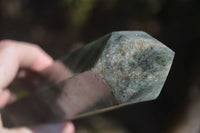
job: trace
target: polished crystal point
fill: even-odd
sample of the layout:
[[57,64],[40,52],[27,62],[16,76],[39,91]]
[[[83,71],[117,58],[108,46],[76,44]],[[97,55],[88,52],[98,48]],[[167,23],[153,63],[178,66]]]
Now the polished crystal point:
[[65,57],[63,60],[74,72],[82,72],[90,69],[94,69],[99,72],[100,72],[103,77],[112,90],[113,93],[118,103],[133,103],[155,99],[159,94],[163,86],[169,72],[175,53],[170,49],[159,41],[154,38],[148,34],[144,32],[140,31],[116,31],[108,34],[93,42]]

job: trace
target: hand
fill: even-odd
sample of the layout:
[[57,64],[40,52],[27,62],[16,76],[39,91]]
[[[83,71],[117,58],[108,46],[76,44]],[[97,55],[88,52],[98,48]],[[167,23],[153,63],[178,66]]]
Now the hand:
[[[5,40],[0,42],[0,108],[3,107],[12,100],[12,98],[11,94],[8,89],[5,88],[14,80],[14,79],[18,74],[19,69],[22,68],[30,69],[31,70],[39,73],[43,71],[46,68],[52,65],[53,61],[54,62],[52,58],[44,52],[41,48],[36,45],[23,42],[20,42],[8,40]],[[49,125],[45,125],[33,128],[29,128],[27,127],[11,129],[6,129],[1,126],[1,117],[0,119],[0,133],[74,133],[74,127],[72,123],[70,122],[53,124]]]

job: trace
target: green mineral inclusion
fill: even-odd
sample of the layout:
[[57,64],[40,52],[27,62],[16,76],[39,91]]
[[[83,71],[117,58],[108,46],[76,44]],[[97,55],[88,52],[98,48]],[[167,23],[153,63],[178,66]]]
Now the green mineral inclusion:
[[95,65],[95,69],[98,70],[111,88],[114,95],[118,103],[133,103],[155,99],[159,94],[163,86],[171,66],[174,56],[174,52],[160,42],[155,39],[146,33],[139,31],[121,31],[117,32],[112,32],[102,53]]
[[100,73],[111,89],[114,96],[116,100],[119,104],[124,103],[134,103],[138,102],[151,100],[157,98],[163,86],[169,72],[175,53],[170,49],[163,44],[146,33],[141,31],[116,31],[118,32],[113,32],[106,35],[97,40],[90,43],[84,47],[64,57],[62,60],[73,72],[78,73],[90,70],[94,70]]

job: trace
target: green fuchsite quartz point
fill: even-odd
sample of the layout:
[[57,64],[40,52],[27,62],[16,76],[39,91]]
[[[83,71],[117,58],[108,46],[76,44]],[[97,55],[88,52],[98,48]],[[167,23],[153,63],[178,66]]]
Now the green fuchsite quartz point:
[[108,34],[93,42],[65,57],[63,60],[71,69],[72,71],[77,72],[82,72],[88,70],[93,69],[99,72],[110,87],[118,103],[126,103],[128,102],[133,103],[155,99],[159,94],[163,86],[169,72],[175,53],[170,49],[159,41],[154,38],[148,34],[144,32],[140,31],[116,31]]
[[[41,88],[31,95],[24,98],[13,104],[9,105],[2,110],[2,116],[9,119],[9,123],[19,126],[28,125],[33,125],[38,121],[43,123],[54,119],[59,120],[63,120],[67,119],[70,120],[78,118],[88,115],[109,110],[139,102],[151,100],[157,98],[163,86],[169,72],[174,56],[174,52],[166,46],[146,33],[141,31],[116,31],[108,34],[69,54],[68,54],[56,62],[51,67],[47,69],[49,73],[49,77],[54,77],[50,74],[55,75],[55,70],[59,64],[64,67],[59,67],[60,70],[56,70],[58,83],[54,86],[50,86],[53,84],[47,84],[46,87]],[[69,77],[67,78],[62,80],[58,80],[59,77]]]

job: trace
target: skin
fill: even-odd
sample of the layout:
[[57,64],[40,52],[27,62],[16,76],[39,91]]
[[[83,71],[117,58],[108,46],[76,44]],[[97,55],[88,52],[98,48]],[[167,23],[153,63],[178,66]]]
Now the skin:
[[[23,68],[40,73],[42,73],[44,69],[52,65],[53,61],[54,62],[52,58],[39,47],[37,45],[28,43],[9,40],[2,40],[4,41],[0,41],[0,108],[2,108],[7,104],[11,102],[15,99],[7,88],[7,87],[15,78],[19,76],[19,70]],[[21,127],[13,129],[7,129],[2,126],[1,117],[0,119],[0,133],[53,133],[74,133],[75,129],[73,124],[70,122],[51,124],[47,125],[43,125],[35,127]]]

